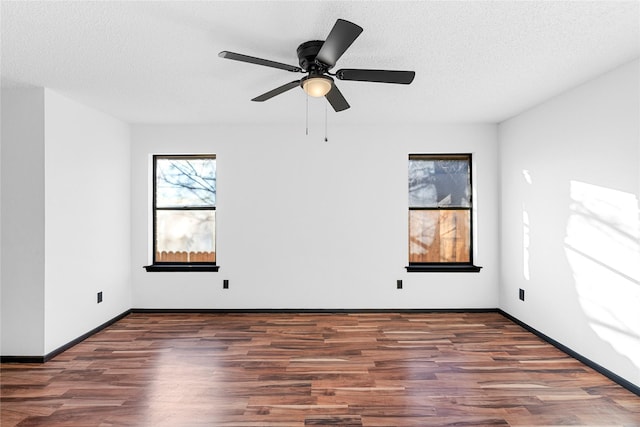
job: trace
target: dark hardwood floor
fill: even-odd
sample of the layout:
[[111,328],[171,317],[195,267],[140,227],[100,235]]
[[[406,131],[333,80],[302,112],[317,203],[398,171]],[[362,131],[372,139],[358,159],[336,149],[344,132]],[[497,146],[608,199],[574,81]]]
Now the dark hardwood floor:
[[371,313],[363,314],[131,314],[44,364],[3,364],[1,368],[1,426],[293,426],[318,425],[369,426],[535,426],[547,425],[640,426],[640,398],[521,328],[498,313]]

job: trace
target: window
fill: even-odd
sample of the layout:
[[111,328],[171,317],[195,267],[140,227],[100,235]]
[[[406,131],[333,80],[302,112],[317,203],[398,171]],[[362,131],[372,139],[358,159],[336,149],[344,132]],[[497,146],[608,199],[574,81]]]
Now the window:
[[472,225],[471,154],[440,154],[436,155],[412,154],[409,158],[409,265],[405,268],[411,272],[438,271],[454,271],[477,272],[481,267],[473,266]]
[[145,267],[149,271],[219,271],[216,262],[215,232],[216,214],[216,155],[155,155],[153,159],[153,264]]

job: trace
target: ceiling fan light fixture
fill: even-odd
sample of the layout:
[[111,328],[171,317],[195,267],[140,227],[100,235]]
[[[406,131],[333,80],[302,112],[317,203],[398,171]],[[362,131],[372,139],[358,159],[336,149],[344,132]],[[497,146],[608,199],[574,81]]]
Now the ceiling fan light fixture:
[[302,87],[305,92],[310,96],[315,97],[323,97],[329,93],[332,87],[332,79],[328,77],[324,76],[314,76],[312,77],[308,77],[302,80]]

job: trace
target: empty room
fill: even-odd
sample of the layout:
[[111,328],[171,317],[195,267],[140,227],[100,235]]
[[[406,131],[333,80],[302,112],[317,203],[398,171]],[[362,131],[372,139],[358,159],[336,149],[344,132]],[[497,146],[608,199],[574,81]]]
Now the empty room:
[[640,426],[640,1],[1,1],[0,290],[0,405],[2,426],[554,426]]

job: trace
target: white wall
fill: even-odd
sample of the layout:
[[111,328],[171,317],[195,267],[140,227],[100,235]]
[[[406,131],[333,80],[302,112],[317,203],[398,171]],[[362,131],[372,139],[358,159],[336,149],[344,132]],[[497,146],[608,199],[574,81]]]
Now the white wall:
[[[50,90],[45,91],[45,353],[52,351],[125,311],[131,307],[130,279],[130,150],[128,125],[107,115],[68,99]],[[97,291],[103,291],[103,303],[97,304]]]
[[[640,190],[639,64],[637,60],[555,98],[499,125],[500,178],[501,186],[501,272],[500,307],[531,326],[635,384],[640,386],[640,227],[638,213]],[[518,288],[525,289],[525,302],[518,301]]]
[[[125,311],[131,307],[130,276],[130,153],[128,125],[46,89],[2,89],[2,216],[2,283],[2,356],[42,356],[71,341]],[[96,302],[96,291],[103,291],[104,301],[99,306]]]
[[2,222],[1,251],[1,319],[2,330],[1,355],[42,356],[44,347],[44,167],[44,90],[40,88],[28,89],[2,89],[1,144],[1,218]]
[[[498,225],[496,125],[444,126],[374,126],[346,127],[329,125],[330,142],[323,142],[320,134],[305,135],[302,126],[132,126],[132,256],[133,308],[334,308],[494,308],[498,302]],[[407,273],[407,185],[408,153],[472,152],[474,156],[477,217],[476,264],[484,267],[480,273]],[[214,153],[218,156],[217,255],[220,271],[216,273],[145,272],[142,267],[151,261],[150,236],[151,154]],[[230,289],[222,290],[222,279],[230,279]],[[396,290],[396,279],[404,280],[404,290]]]

